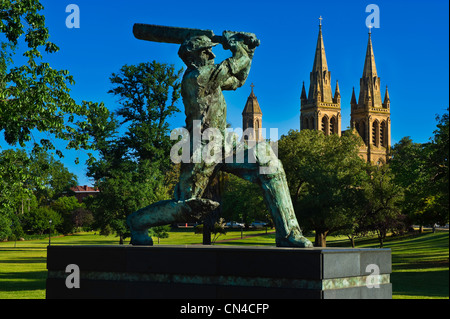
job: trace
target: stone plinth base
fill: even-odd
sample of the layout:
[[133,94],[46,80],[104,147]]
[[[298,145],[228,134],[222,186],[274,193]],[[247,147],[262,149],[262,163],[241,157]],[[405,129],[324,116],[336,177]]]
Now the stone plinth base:
[[347,298],[360,299],[392,298],[392,287],[390,282],[391,264],[391,249],[364,249],[318,248],[304,249],[267,247],[232,246],[49,246],[47,263],[48,273],[46,297],[50,299],[59,298],[123,298],[192,299],[339,299]]

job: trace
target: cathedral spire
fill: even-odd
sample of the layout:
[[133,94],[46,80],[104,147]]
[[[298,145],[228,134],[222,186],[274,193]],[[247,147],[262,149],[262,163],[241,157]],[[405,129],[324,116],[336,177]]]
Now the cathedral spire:
[[388,86],[386,86],[386,90],[384,99],[383,106],[385,108],[389,108],[390,106],[390,99],[388,90]]
[[382,107],[381,95],[380,88],[380,79],[377,75],[377,73],[374,54],[372,42],[372,35],[369,31],[369,36],[366,53],[363,74],[360,83],[359,106],[365,105],[367,107]]
[[303,82],[301,96],[301,102],[302,106],[304,104],[306,104],[307,100],[306,90],[305,89],[305,84],[303,80]]
[[356,107],[357,104],[355,92],[355,88],[353,87],[352,95],[351,100],[351,105],[352,107]]
[[333,102],[337,104],[340,104],[341,96],[340,92],[339,85],[338,81],[336,81],[335,93],[334,95]]
[[320,17],[319,31],[314,60],[313,67],[312,71],[310,75],[310,87],[308,97],[308,103],[311,103],[315,101],[320,102],[333,103],[331,88],[330,77],[330,73],[328,70],[327,62],[322,32],[322,18]]

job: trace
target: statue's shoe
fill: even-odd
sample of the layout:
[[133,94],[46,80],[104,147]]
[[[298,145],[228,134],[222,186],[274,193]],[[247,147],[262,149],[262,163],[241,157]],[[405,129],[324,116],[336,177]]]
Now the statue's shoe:
[[312,248],[313,244],[306,238],[302,236],[296,236],[290,235],[286,238],[278,239],[276,241],[276,246],[279,247],[288,247],[307,248]]

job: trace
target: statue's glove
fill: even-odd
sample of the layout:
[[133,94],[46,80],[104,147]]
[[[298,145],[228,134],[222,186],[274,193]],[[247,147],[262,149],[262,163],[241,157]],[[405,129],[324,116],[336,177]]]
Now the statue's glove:
[[224,31],[223,36],[225,39],[223,46],[225,50],[231,50],[234,54],[238,49],[238,47],[242,47],[249,55],[253,56],[254,51],[256,47],[260,45],[260,41],[253,33],[241,32]]

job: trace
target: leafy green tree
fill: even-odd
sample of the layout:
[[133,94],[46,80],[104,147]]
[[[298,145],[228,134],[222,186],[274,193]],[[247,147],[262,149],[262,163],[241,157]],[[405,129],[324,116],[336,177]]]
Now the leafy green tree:
[[76,211],[84,206],[83,204],[79,203],[76,197],[72,196],[68,197],[69,196],[63,196],[58,198],[58,199],[51,203],[51,208],[60,215],[62,219],[61,223],[57,229],[60,232],[64,234],[68,234],[73,232],[75,227],[73,216]]
[[150,228],[149,230],[151,234],[151,236],[156,237],[157,237],[158,241],[158,245],[160,243],[160,239],[169,238],[169,231],[171,230],[171,226],[169,225],[165,225],[163,226],[158,226]]
[[288,134],[282,136],[278,143],[279,157],[284,167],[294,206],[299,222],[304,229],[315,231],[315,246],[326,247],[326,238],[329,233],[347,229],[353,224],[352,214],[355,203],[361,195],[361,187],[367,176],[365,172],[366,163],[358,156],[358,149],[362,142],[359,136],[348,132],[342,136],[334,135],[326,136],[320,131],[306,130],[298,131],[290,130]]
[[227,174],[224,183],[224,189],[222,199],[222,216],[228,221],[241,221],[241,217],[247,228],[254,220],[267,220],[269,213],[265,204],[264,201],[262,192],[259,186],[250,182],[244,180],[231,174]]
[[156,201],[170,198],[169,192],[174,187],[169,181],[173,173],[173,166],[169,157],[172,144],[170,139],[168,119],[178,110],[176,104],[180,96],[180,87],[179,78],[181,71],[175,73],[174,66],[153,62],[143,63],[136,66],[123,66],[118,74],[112,74],[111,81],[114,88],[108,92],[118,97],[119,107],[115,114],[90,104],[88,108],[88,121],[79,127],[79,133],[88,135],[94,149],[100,154],[96,158],[92,157],[89,163],[88,175],[96,180],[96,185],[101,193],[93,199],[89,208],[93,212],[97,226],[104,230],[111,229],[120,237],[120,242],[129,235],[126,223],[126,217],[133,212]]
[[393,146],[391,151],[392,157],[389,164],[394,174],[394,179],[395,183],[402,187],[404,191],[404,199],[402,205],[402,211],[408,218],[410,224],[426,225],[429,222],[423,213],[428,211],[428,205],[426,199],[429,195],[429,186],[430,178],[426,169],[427,155],[428,151],[424,144],[415,143],[408,137],[404,137],[398,143]]
[[37,234],[41,235],[50,230],[54,233],[54,230],[60,226],[63,220],[61,216],[56,212],[49,207],[45,206],[41,206],[33,209],[24,213],[22,222],[24,231],[30,234]]
[[[42,13],[43,7],[39,0],[2,0],[0,6],[0,131],[3,131],[5,140],[10,145],[19,145],[24,147],[25,143],[33,141],[34,150],[38,151],[43,150],[55,149],[53,138],[66,140],[70,141],[70,147],[78,147],[86,137],[76,134],[75,115],[84,116],[86,112],[86,105],[77,105],[69,94],[69,85],[74,85],[74,80],[66,70],[57,70],[51,67],[49,63],[44,61],[44,57],[60,50],[55,44],[49,41],[50,36],[49,31],[45,24],[45,18]],[[25,58],[24,64],[20,65],[19,59],[15,59],[17,53],[21,53]],[[57,154],[62,156],[61,150],[56,150]],[[38,132],[43,134],[34,134]]]
[[449,108],[442,116],[437,116],[437,120],[438,124],[431,142],[428,146],[430,154],[429,160],[427,163],[427,168],[430,174],[431,179],[431,183],[430,187],[433,193],[429,200],[433,202],[431,205],[435,216],[433,224],[434,223],[444,224],[449,222],[449,218],[449,149]]
[[367,204],[366,210],[367,214],[364,226],[369,230],[373,230],[377,233],[381,249],[389,231],[397,232],[404,230],[405,226],[404,221],[404,217],[401,213],[400,205],[402,204],[403,195],[403,191],[401,187],[395,183],[393,174],[388,164],[381,166],[370,166],[368,172],[370,177],[367,182],[363,187]]
[[417,224],[421,226],[421,231],[423,225],[446,224],[449,219],[449,208],[448,204],[449,198],[449,182],[448,159],[449,139],[448,134],[449,126],[447,109],[447,113],[437,117],[438,124],[433,136],[431,142],[422,144],[413,142],[408,136],[404,138],[392,148],[392,157],[390,165],[395,175],[395,181],[404,188],[404,200],[402,206],[403,213],[408,216],[411,224]]
[[77,186],[77,176],[69,171],[62,162],[56,159],[49,153],[40,152],[31,158],[30,170],[30,174],[37,177],[39,181],[38,185],[30,186],[28,187],[33,187],[34,192],[39,201],[46,205],[50,204],[53,201],[64,195],[72,194],[71,187]]
[[32,191],[28,186],[28,183],[35,178],[31,175],[29,170],[31,161],[25,151],[21,150],[5,150],[0,153],[0,233],[3,239],[12,235],[19,237],[23,234],[21,223],[18,216],[28,209],[37,205],[35,197]]
[[127,132],[120,140],[128,151],[130,156],[140,159],[145,159],[160,163],[162,170],[168,170],[170,166],[170,150],[173,144],[170,138],[170,133],[168,119],[179,111],[176,105],[180,97],[181,79],[182,68],[176,72],[174,66],[160,63],[154,61],[132,65],[124,65],[118,73],[113,73],[110,79],[114,87],[108,92],[119,98],[120,106],[116,113],[122,125],[127,125]]

